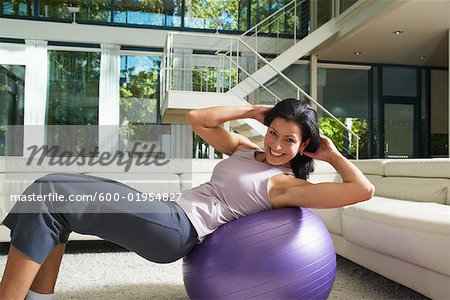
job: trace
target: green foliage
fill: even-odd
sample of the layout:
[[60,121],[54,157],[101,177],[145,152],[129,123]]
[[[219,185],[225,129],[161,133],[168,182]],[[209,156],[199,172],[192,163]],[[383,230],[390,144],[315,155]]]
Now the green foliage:
[[130,98],[132,97],[137,98],[155,98],[157,89],[158,81],[158,70],[155,69],[151,72],[141,71],[135,75],[131,75],[128,83],[123,84],[120,88],[120,96]]
[[[347,131],[338,124],[334,119],[327,117],[319,117],[319,125],[321,133],[325,135],[331,139],[336,146],[338,150],[346,156],[352,158],[356,157],[356,142],[354,137],[351,138],[350,148],[348,146],[349,140]],[[360,158],[367,157],[367,151],[368,143],[367,145],[368,131],[368,120],[364,119],[360,119],[352,118],[352,131],[360,137],[359,144],[359,154]],[[337,118],[343,123],[345,122],[345,118]]]
[[[160,13],[164,13],[164,5],[162,0],[142,0],[138,1],[126,0],[120,0],[115,2],[115,6],[118,11],[134,11],[147,12]],[[171,1],[167,1],[165,2],[169,2]]]
[[[192,73],[193,87],[193,91],[206,91],[215,92],[219,88],[221,92],[227,92],[230,88],[230,68],[227,67],[220,71],[219,72],[219,79],[218,76],[217,68],[211,67],[194,67]],[[237,68],[231,68],[231,87],[235,85],[237,77]]]
[[449,153],[448,134],[431,134],[431,156],[442,156],[447,157]]
[[[193,141],[194,139],[193,146],[193,158],[209,158],[209,145],[198,135],[194,133],[193,136]],[[215,149],[214,154],[214,158],[217,159],[223,158],[223,154]]]
[[152,69],[149,71],[142,70],[135,74],[135,65],[126,70],[122,70],[122,73],[128,75],[126,81],[121,84],[120,89],[120,114],[123,119],[121,123],[129,121],[136,123],[148,123],[149,116],[155,112],[156,104],[157,106],[156,100],[159,96],[157,93],[158,89],[159,79],[158,75],[160,58],[150,58],[152,65]]
[[100,53],[86,52],[49,51],[49,84],[47,118],[47,125],[94,125],[98,124],[98,103],[100,72]]
[[215,29],[238,30],[238,20],[237,20],[239,8],[239,0],[216,0],[212,1],[208,0],[197,0],[191,2],[191,6],[187,8],[186,15],[192,18],[199,18],[212,21],[208,25],[207,29]]

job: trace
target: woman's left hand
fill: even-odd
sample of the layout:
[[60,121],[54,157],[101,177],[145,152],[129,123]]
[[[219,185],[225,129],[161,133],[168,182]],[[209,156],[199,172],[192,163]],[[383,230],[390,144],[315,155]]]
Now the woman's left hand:
[[250,112],[250,117],[258,121],[263,124],[264,124],[265,115],[266,115],[268,111],[269,111],[274,107],[271,105],[253,105],[252,108],[253,106],[251,113]]
[[321,135],[320,138],[320,145],[316,152],[312,152],[304,151],[303,154],[313,159],[322,160],[331,163],[335,160],[335,156],[337,155],[341,155],[331,140],[331,139],[325,136]]

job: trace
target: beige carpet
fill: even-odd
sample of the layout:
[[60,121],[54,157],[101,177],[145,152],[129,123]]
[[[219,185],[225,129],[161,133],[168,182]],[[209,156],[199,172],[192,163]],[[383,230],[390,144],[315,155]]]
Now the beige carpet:
[[[181,261],[170,264],[154,264],[143,259],[134,253],[124,252],[101,252],[109,249],[96,249],[96,253],[84,253],[78,254],[72,252],[89,251],[93,248],[74,250],[72,246],[64,258],[57,287],[57,299],[100,299],[104,300],[123,299],[188,299],[182,280]],[[428,299],[423,296],[407,288],[363,268],[339,256],[336,280],[329,299]],[[6,255],[0,255],[0,268],[2,273],[6,260]]]

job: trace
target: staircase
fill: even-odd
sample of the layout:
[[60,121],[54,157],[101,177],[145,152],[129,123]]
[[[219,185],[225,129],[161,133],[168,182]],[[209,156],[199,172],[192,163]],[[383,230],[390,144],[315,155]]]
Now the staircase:
[[[298,99],[306,98],[323,113],[336,121],[356,142],[356,158],[358,158],[358,143],[359,137],[355,134],[325,108],[284,75],[281,71],[306,55],[313,53],[316,48],[333,39],[341,37],[356,29],[365,22],[391,5],[398,5],[395,0],[377,1],[361,0],[352,6],[352,10],[339,15],[325,22],[299,41],[295,32],[290,39],[271,34],[263,34],[265,26],[269,26],[284,14],[297,16],[298,6],[308,0],[294,0],[239,37],[226,35],[173,32],[168,33],[165,45],[161,71],[161,112],[163,123],[184,123],[184,115],[188,110],[207,106],[259,104],[253,100],[261,97],[249,97],[253,93],[265,93],[273,104],[282,99],[272,87],[274,82],[281,83],[288,89],[292,89]],[[254,120],[241,120],[230,123],[232,129],[246,136],[261,146],[267,128]],[[214,50],[214,55],[198,55],[194,52],[205,52]],[[200,86],[193,86],[193,82],[200,82]],[[296,19],[294,18],[294,28],[297,28]],[[267,56],[273,57],[269,63]],[[281,49],[281,53],[276,53]]]

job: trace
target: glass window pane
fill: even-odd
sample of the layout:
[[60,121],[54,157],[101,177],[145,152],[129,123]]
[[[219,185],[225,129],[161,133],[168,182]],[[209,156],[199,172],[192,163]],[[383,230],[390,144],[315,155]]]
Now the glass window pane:
[[339,12],[341,13],[348,9],[350,7],[359,0],[340,0],[340,5],[339,10],[340,10]]
[[72,15],[67,8],[67,5],[68,7],[67,1],[40,0],[39,12],[39,16],[42,17],[46,18],[65,19],[72,19]]
[[111,0],[85,0],[83,1],[76,1],[74,4],[80,7],[80,12],[76,14],[76,20],[87,20],[92,21],[111,22]]
[[[353,70],[333,69],[319,68],[318,73],[318,97],[319,101],[324,107],[328,108],[331,113],[340,119],[342,123],[346,124],[348,128],[350,127],[354,133],[361,137],[359,144],[359,158],[368,158],[368,137],[369,133],[368,126],[369,90],[368,86],[369,82],[369,72],[365,70]],[[356,142],[348,137],[343,128],[338,125],[334,120],[324,116],[321,121],[321,128],[325,135],[329,136],[336,144],[341,151],[351,153],[351,157],[354,157],[356,153]]]
[[307,65],[293,64],[284,70],[283,73],[290,79],[306,92],[308,93],[310,89],[310,85],[309,80],[310,82],[310,76],[309,65]]
[[[49,66],[48,95],[46,119],[47,131],[47,145],[51,146],[56,145],[71,151],[79,151],[83,149],[88,152],[94,149],[98,142],[97,132],[98,118],[99,92],[100,64],[100,53],[94,52],[49,51]],[[87,125],[74,127],[61,125]]]
[[237,18],[238,22],[238,26],[237,30],[240,31],[245,31],[249,29],[247,25],[248,25],[247,19],[248,17],[248,0],[240,0],[239,3],[238,16]]
[[239,13],[239,8],[243,9],[244,3],[241,6],[239,0],[216,0],[212,1],[206,0],[193,0],[186,3],[184,26],[191,28],[206,29],[229,30],[238,31],[240,18]]
[[[282,8],[288,2],[281,0],[264,0],[260,1],[251,1],[251,27],[256,25],[265,19],[273,13]],[[285,32],[285,27],[287,20],[292,20],[292,12],[288,12],[288,16],[285,12],[279,14],[278,20],[275,22],[264,22],[257,32],[270,33],[281,33]]]
[[34,8],[33,3],[34,5],[34,0],[8,0],[10,1],[1,0],[0,3],[0,14],[4,15],[19,16],[32,16]]
[[114,22],[119,23],[131,24],[148,25],[158,26],[181,27],[181,18],[182,0],[169,0],[165,1],[161,0],[143,0],[137,1],[123,0],[115,1]]
[[324,24],[332,18],[333,12],[332,13],[333,5],[331,1],[332,0],[316,0],[317,2],[317,28]]
[[11,155],[22,155],[23,151],[23,136],[24,114],[24,94],[25,66],[17,65],[0,65],[0,140],[0,156]]
[[157,128],[161,129],[162,127],[151,126],[151,124],[157,124],[158,120],[157,109],[159,94],[158,95],[159,73],[161,58],[160,56],[143,56],[121,55],[120,84],[120,144],[119,149],[129,151],[133,149],[134,143],[139,142],[144,143],[149,142],[149,133]]
[[417,69],[413,68],[401,67],[384,67],[382,70],[383,74],[382,75],[382,94],[385,96],[395,96],[414,97],[418,96],[417,93],[418,88],[417,85]]
[[102,21],[106,22],[110,21],[111,17],[111,0],[65,0],[61,1],[47,0],[40,0],[39,12],[39,16],[47,18],[66,19],[72,19],[73,17],[72,13],[69,11],[68,7],[75,7],[79,8],[79,12],[76,13],[76,20],[83,20]]

